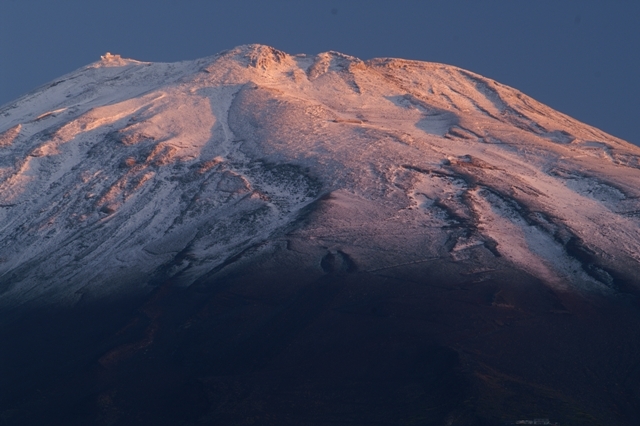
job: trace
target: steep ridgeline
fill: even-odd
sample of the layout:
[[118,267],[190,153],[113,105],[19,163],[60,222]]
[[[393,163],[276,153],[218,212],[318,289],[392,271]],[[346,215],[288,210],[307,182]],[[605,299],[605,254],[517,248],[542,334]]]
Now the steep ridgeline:
[[550,109],[514,89],[452,66],[395,59],[361,60],[335,52],[291,56],[266,46],[248,45],[195,61],[169,64],[137,62],[110,55],[33,92],[0,109],[0,298],[2,305],[40,301],[72,303],[119,292],[138,291],[169,279],[185,287],[243,257],[270,250],[292,232],[326,254],[344,253],[359,271],[373,271],[416,262],[445,261],[453,270],[484,280],[512,267],[555,288],[568,291],[617,292],[637,288],[636,272],[640,263],[640,149]]
[[640,415],[640,149],[563,115],[504,85],[452,66],[394,59],[359,60],[336,52],[291,56],[266,46],[249,45],[196,61],[170,64],[143,63],[107,54],[102,60],[63,77],[0,109],[0,423],[8,425],[252,424],[265,425],[503,425],[538,419],[565,426],[606,425],[635,426]]

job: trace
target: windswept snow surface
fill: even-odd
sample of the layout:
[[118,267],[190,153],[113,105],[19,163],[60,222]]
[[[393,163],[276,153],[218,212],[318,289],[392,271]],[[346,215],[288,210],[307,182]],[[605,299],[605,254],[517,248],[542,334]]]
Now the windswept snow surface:
[[[3,306],[18,303],[73,303],[120,292],[135,291],[169,280],[185,287],[245,256],[267,249],[292,234],[332,256],[348,256],[348,267],[375,272],[407,264],[437,260],[483,280],[498,276],[501,270],[516,268],[556,288],[571,291],[615,292],[635,284],[640,260],[640,149],[544,106],[516,90],[453,66],[395,59],[361,60],[335,52],[292,56],[266,46],[247,45],[190,63],[144,63],[106,54],[102,60],[63,77],[0,109],[0,300]],[[317,259],[318,270],[328,264]],[[324,214],[308,215],[319,208]]]

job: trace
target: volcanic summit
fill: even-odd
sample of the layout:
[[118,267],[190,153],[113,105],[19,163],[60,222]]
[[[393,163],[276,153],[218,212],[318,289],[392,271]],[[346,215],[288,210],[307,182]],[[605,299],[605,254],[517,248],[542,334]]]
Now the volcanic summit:
[[500,424],[546,416],[562,425],[631,425],[640,415],[640,302],[640,148],[566,116],[505,85],[454,66],[388,58],[365,61],[336,52],[293,56],[264,45],[246,45],[203,59],[178,63],[145,63],[106,53],[101,59],[0,108],[0,310],[1,362],[0,415],[10,424],[59,422],[72,424],[188,424]]

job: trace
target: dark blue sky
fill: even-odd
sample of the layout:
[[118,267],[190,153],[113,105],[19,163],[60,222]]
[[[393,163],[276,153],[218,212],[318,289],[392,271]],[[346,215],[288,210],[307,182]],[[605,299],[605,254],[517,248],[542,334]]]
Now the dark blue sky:
[[251,0],[218,1],[212,0],[0,0],[0,104],[4,104],[48,81],[98,59],[106,51],[145,61],[177,61],[207,56],[240,44],[255,43],[267,44],[290,53],[314,53],[336,50],[365,59],[386,56],[447,63],[468,69],[516,88],[560,111],[629,141],[640,144],[640,129],[636,124],[640,109],[640,4],[638,0],[598,1],[543,0],[527,1],[501,0],[438,1],[334,0],[319,1]]

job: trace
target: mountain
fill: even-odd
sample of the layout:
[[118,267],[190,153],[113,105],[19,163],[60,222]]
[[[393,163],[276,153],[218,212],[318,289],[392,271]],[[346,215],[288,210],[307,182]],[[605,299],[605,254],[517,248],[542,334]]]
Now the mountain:
[[544,417],[563,425],[631,425],[640,415],[640,277],[640,149],[551,109],[512,88],[454,66],[397,59],[362,60],[335,52],[292,56],[266,46],[246,45],[196,61],[166,64],[139,62],[111,54],[0,108],[0,341],[0,412],[6,424],[497,424]]

